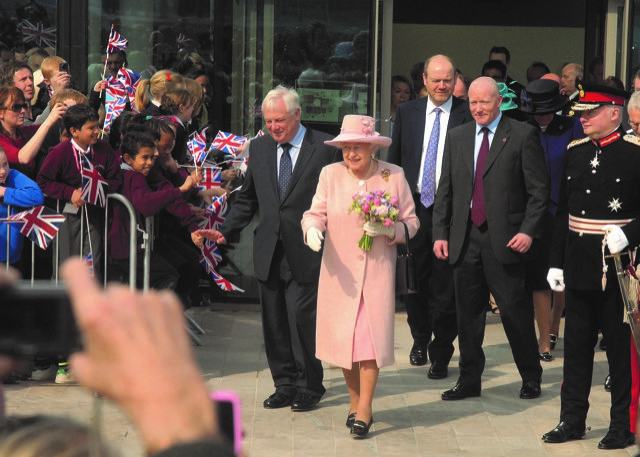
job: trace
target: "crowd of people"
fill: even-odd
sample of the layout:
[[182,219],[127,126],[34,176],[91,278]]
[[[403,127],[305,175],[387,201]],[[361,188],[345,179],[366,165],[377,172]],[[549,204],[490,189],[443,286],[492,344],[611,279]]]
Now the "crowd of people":
[[[0,261],[21,270],[26,278],[49,279],[56,274],[57,265],[72,256],[80,256],[92,264],[93,274],[99,279],[119,280],[129,277],[129,257],[138,256],[138,282],[143,283],[143,234],[146,218],[152,216],[157,220],[149,283],[152,288],[175,289],[185,308],[205,304],[197,281],[209,277],[200,265],[201,248],[192,242],[207,207],[215,197],[220,197],[239,184],[240,172],[228,164],[228,157],[219,151],[209,154],[212,162],[219,162],[222,170],[219,187],[198,187],[202,174],[202,167],[194,167],[187,146],[189,135],[204,128],[208,84],[207,73],[199,70],[194,63],[179,65],[185,76],[170,68],[156,73],[149,79],[140,82],[136,95],[115,120],[106,138],[103,127],[106,80],[127,66],[125,50],[115,50],[107,58],[107,74],[90,89],[88,97],[74,89],[68,63],[59,56],[49,56],[43,59],[38,71],[42,73],[43,81],[36,86],[33,70],[26,61],[11,60],[0,66],[0,148],[8,173],[3,173],[3,216],[8,217],[35,205],[44,205],[65,218],[55,237],[55,243],[34,249],[32,243],[24,243],[18,226],[0,223],[3,236]],[[39,380],[56,379],[58,383],[73,381],[65,361],[37,360],[31,378]],[[137,233],[135,247],[130,244],[129,216],[124,207],[115,203],[105,215],[105,201],[111,193],[120,193],[130,201],[136,212]],[[5,241],[8,231],[10,240],[8,253]],[[105,239],[105,225],[110,228]]]
[[[375,389],[380,368],[394,363],[394,288],[396,245],[411,239],[417,268],[418,291],[403,297],[413,345],[408,355],[411,366],[428,366],[428,379],[447,379],[457,337],[459,352],[459,378],[441,397],[446,402],[481,396],[485,362],[483,343],[487,307],[495,301],[522,384],[518,397],[528,401],[540,397],[544,362],[552,361],[562,314],[566,315],[560,423],[541,438],[547,443],[560,443],[585,436],[594,346],[601,331],[606,341],[612,402],[610,429],[598,446],[603,449],[622,449],[634,443],[636,395],[632,395],[634,351],[629,328],[622,320],[624,309],[612,256],[640,245],[639,157],[640,96],[634,95],[628,105],[629,132],[624,124],[627,94],[615,80],[585,81],[581,65],[569,62],[556,76],[541,61],[530,65],[526,86],[508,77],[510,55],[505,47],[493,47],[479,77],[468,83],[449,56],[433,55],[422,64],[421,93],[414,95],[410,78],[393,77],[391,139],[376,132],[374,117],[347,114],[336,137],[303,126],[298,93],[280,85],[265,94],[261,112],[267,134],[249,141],[249,166],[223,223],[215,229],[199,230],[202,204],[225,190],[203,191],[196,188],[203,175],[188,160],[187,138],[202,119],[204,93],[199,73],[182,74],[172,69],[160,70],[141,83],[133,103],[139,115],[125,112],[115,122],[108,141],[101,139],[99,108],[104,104],[104,81],[95,83],[88,98],[67,87],[72,83],[60,57],[46,57],[41,64],[45,85],[35,98],[30,68],[14,61],[4,65],[0,95],[0,211],[44,202],[64,215],[55,259],[92,255],[94,278],[118,279],[128,273],[131,234],[121,206],[107,214],[81,187],[88,169],[106,182],[107,193],[118,192],[132,202],[139,227],[149,215],[163,214],[151,262],[150,282],[153,289],[174,289],[183,308],[200,303],[198,251],[206,240],[226,245],[259,214],[253,241],[254,271],[258,281],[266,355],[275,390],[263,403],[265,409],[290,407],[295,413],[315,409],[325,392],[322,361],[342,368],[349,397],[346,425],[354,438],[367,438],[373,423]],[[209,412],[194,428],[195,434],[174,440],[157,435],[157,422],[140,416],[136,406],[146,399],[100,383],[102,345],[119,339],[118,333],[107,338],[95,321],[124,318],[113,297],[134,301],[140,297],[117,288],[82,290],[78,278],[87,280],[88,267],[72,260],[64,269],[80,326],[91,342],[81,354],[55,361],[37,359],[33,375],[56,374],[62,383],[74,379],[120,402],[134,419],[152,453],[185,441],[214,446],[217,427]],[[0,245],[0,259],[24,270],[24,242],[12,233],[9,253]],[[153,293],[139,300],[175,311],[178,302],[170,295]],[[201,386],[180,333],[180,349],[167,351],[185,358],[191,383]],[[119,354],[125,362],[149,356],[149,366],[160,351],[143,346],[139,353]],[[125,52],[110,54],[106,67],[115,74],[127,63]],[[388,147],[387,162],[376,158],[382,147]],[[222,181],[233,182],[237,172],[229,169]],[[103,249],[104,225],[108,226],[108,252]],[[100,306],[90,311],[86,302],[95,300]],[[167,323],[161,332],[179,332]],[[140,236],[134,252],[142,253]]]
[[453,388],[442,393],[442,400],[460,400],[481,395],[485,356],[482,347],[486,312],[494,299],[522,382],[520,399],[533,399],[541,396],[542,363],[553,360],[552,350],[558,342],[561,316],[566,316],[560,423],[543,437],[544,442],[559,443],[584,437],[592,375],[594,348],[602,332],[601,348],[606,350],[610,371],[604,387],[612,394],[610,430],[597,446],[602,449],[622,449],[635,442],[638,395],[631,385],[638,382],[637,356],[627,325],[623,321],[624,305],[612,257],[637,245],[637,168],[633,165],[638,149],[638,94],[633,95],[625,112],[627,93],[618,78],[604,78],[594,63],[586,76],[580,63],[564,64],[560,75],[553,74],[543,62],[534,62],[528,69],[526,86],[508,77],[509,51],[502,47],[493,47],[479,77],[469,84],[448,56],[434,55],[424,63],[419,99],[401,103],[396,109],[388,161],[403,166],[414,200],[421,227],[412,242],[418,264],[419,282],[418,293],[404,297],[408,323],[414,342],[408,358],[413,366],[431,364],[427,376],[433,379],[446,378],[456,336],[459,344],[459,376]]

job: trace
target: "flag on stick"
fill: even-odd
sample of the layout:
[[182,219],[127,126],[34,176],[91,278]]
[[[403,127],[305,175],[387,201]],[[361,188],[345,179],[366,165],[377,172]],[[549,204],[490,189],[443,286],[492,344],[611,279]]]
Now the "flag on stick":
[[1,220],[4,222],[20,224],[20,233],[30,239],[43,250],[47,248],[49,243],[56,235],[65,218],[64,216],[42,205],[40,205],[29,210],[18,213]]

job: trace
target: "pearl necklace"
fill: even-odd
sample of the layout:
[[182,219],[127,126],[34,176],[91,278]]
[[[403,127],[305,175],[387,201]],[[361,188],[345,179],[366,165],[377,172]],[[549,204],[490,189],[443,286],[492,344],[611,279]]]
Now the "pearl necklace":
[[[371,161],[369,168],[367,172],[364,177],[360,178],[359,179],[347,165],[347,169],[349,173],[354,179],[358,180],[358,186],[360,187],[364,187],[365,183],[368,178],[370,178],[374,171],[374,164],[377,160],[372,158]],[[376,165],[376,170],[377,168],[377,162]]]

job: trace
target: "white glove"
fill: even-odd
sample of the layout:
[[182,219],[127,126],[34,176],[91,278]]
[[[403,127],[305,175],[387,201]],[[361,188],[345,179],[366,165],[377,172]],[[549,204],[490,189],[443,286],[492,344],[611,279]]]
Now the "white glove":
[[311,226],[306,233],[306,242],[309,247],[315,252],[319,252],[322,246],[322,241],[324,238],[321,231],[315,227]]
[[615,225],[609,224],[611,225],[605,225],[603,228],[606,234],[607,245],[611,254],[616,254],[622,251],[629,243],[627,238],[621,228]]
[[547,280],[549,284],[551,289],[556,292],[560,292],[564,291],[565,287],[563,271],[562,269],[554,268],[550,268],[547,275]]
[[388,227],[385,226],[381,223],[375,223],[370,221],[363,224],[363,229],[368,236],[374,237],[383,235],[392,240],[395,236],[395,225]]

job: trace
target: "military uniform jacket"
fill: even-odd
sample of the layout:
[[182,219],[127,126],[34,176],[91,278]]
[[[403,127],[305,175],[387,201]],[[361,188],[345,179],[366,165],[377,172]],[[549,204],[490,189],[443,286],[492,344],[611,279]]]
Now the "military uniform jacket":
[[[602,290],[603,261],[602,250],[603,235],[582,233],[569,230],[569,215],[585,219],[606,220],[636,219],[621,228],[629,241],[629,247],[636,247],[640,242],[640,140],[633,135],[628,135],[620,128],[613,133],[600,141],[593,141],[588,138],[575,141],[569,145],[565,160],[565,165],[560,190],[560,201],[554,231],[550,261],[550,267],[563,269],[566,287],[583,290]],[[612,259],[607,259],[607,287],[619,287]],[[604,253],[609,254],[606,248]]]

